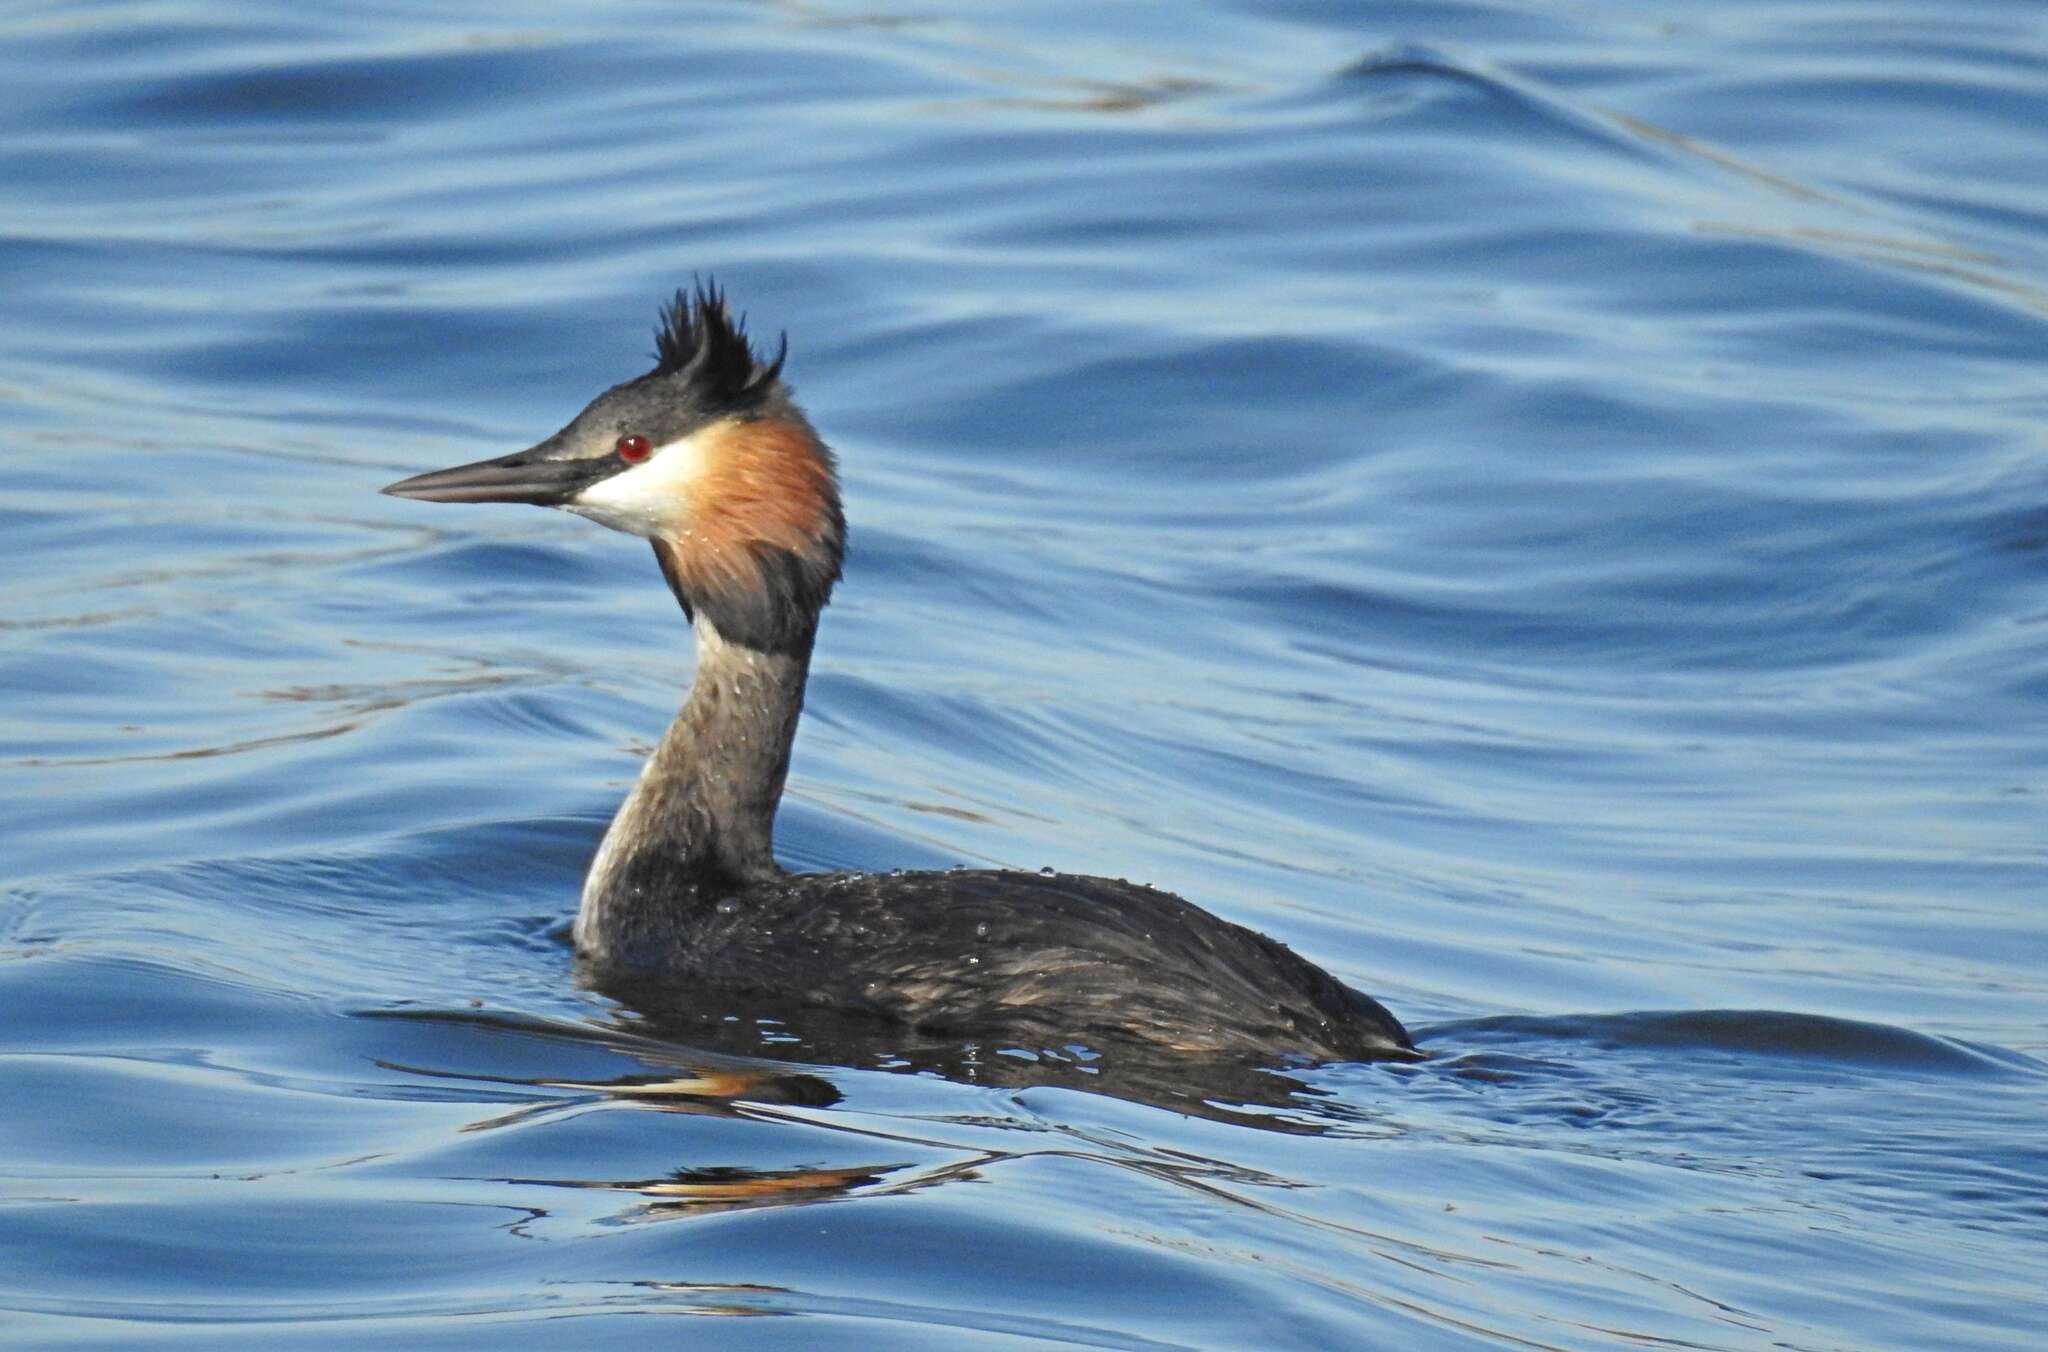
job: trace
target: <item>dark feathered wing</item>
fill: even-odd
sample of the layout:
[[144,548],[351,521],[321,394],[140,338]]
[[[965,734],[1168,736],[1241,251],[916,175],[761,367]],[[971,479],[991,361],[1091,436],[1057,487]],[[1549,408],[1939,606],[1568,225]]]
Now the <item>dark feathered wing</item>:
[[1166,892],[1102,878],[995,871],[794,876],[739,892],[690,926],[689,951],[672,955],[689,977],[719,988],[760,990],[766,973],[781,997],[841,1008],[857,1008],[925,1030],[1056,1047],[1071,1043],[1095,1046],[1132,1039],[1199,1055],[1254,1056],[1294,1053],[1322,1059],[1405,1059],[1417,1056],[1403,1028],[1386,1009],[1264,935],[1219,919]]

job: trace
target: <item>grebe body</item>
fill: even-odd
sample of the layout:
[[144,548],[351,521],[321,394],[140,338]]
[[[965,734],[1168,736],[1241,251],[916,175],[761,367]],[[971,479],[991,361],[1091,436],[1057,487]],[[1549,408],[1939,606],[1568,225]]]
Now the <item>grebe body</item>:
[[409,478],[383,491],[433,502],[523,502],[560,508],[649,539],[667,584],[693,623],[698,659],[689,694],[609,828],[588,873],[572,934],[579,954],[596,970],[644,992],[652,987],[778,999],[878,1017],[931,1033],[1050,1047],[1135,1045],[1189,1055],[1363,1060],[1419,1058],[1405,1030],[1387,1010],[1273,940],[1153,888],[1097,877],[995,870],[792,875],[774,861],[771,832],[802,704],[819,615],[839,577],[846,533],[833,458],[781,381],[782,354],[761,361],[715,289],[701,288],[664,308],[653,371],[604,392],[558,433],[524,452]]

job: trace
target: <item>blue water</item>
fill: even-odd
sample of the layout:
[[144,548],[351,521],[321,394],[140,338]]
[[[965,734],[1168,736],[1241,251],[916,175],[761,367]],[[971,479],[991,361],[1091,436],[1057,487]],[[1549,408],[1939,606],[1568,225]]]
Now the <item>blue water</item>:
[[[2048,761],[2048,15],[2033,3],[984,5],[285,5],[194,2],[14,7],[0,32],[0,1342],[72,1348],[818,1347],[2016,1349],[2048,1343]],[[642,545],[553,512],[400,503],[374,491],[400,475],[524,447],[646,362],[657,301],[706,271],[792,352],[788,374],[843,464],[854,550],[825,627],[779,839],[803,869],[1045,864],[1155,882],[1281,938],[1390,1005],[1435,1055],[1421,1067],[1332,1066],[1182,1104],[1083,1077],[1034,1085],[995,1047],[933,1075],[762,1022],[709,1049],[659,1041],[577,978],[559,935],[594,841],[688,679],[687,634]]]

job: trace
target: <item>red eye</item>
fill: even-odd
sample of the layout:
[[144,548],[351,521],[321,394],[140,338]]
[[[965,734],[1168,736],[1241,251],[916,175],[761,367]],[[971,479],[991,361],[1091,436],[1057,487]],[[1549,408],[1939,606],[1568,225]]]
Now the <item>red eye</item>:
[[652,446],[646,438],[638,435],[629,434],[620,437],[615,447],[616,453],[621,460],[631,463],[643,461],[651,454]]

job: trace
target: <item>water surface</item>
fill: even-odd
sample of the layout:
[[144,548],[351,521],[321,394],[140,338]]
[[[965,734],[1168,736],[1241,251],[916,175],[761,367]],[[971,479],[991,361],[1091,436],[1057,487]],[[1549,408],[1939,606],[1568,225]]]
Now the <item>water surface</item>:
[[[2040,752],[2048,725],[2048,142],[2048,27],[2029,4],[1784,4],[994,5],[959,13],[822,4],[296,7],[198,3],[31,7],[0,20],[0,540],[0,1335],[21,1346],[638,1347],[663,1336],[723,1347],[2026,1348],[2040,1344],[2048,1241],[2048,869]],[[841,457],[854,549],[823,633],[778,844],[803,869],[1052,865],[1157,883],[1283,939],[1397,1010],[1436,1056],[1421,1067],[1320,1066],[1172,1100],[990,1047],[947,1057],[766,1011],[684,1046],[579,985],[560,936],[592,845],[688,678],[687,634],[641,545],[557,513],[397,503],[373,491],[399,475],[526,446],[646,362],[657,301],[713,272],[764,334],[791,334],[790,379]]]

